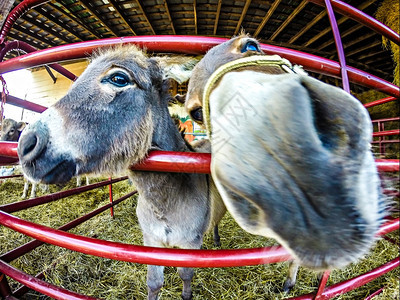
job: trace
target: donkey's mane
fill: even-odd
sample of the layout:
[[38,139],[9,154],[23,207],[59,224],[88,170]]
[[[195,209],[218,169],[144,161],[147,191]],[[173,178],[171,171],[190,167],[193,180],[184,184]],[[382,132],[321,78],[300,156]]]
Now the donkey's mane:
[[137,46],[133,44],[119,44],[105,47],[101,47],[94,50],[90,59],[90,63],[99,58],[113,60],[117,60],[136,59],[134,60],[143,65],[148,65],[147,61],[148,57],[145,51]]

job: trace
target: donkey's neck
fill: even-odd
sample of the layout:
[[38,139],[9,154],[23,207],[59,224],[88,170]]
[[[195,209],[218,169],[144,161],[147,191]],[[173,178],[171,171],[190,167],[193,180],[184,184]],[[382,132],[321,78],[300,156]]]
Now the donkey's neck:
[[165,109],[165,112],[162,114],[158,114],[154,119],[154,129],[152,143],[152,147],[155,149],[167,151],[183,151],[185,152],[190,150],[177,128],[169,114],[168,109]]
[[[166,173],[168,172],[149,172],[135,171],[131,173],[131,176],[142,197],[153,203],[153,205],[163,210],[163,207],[171,207],[171,202],[176,202],[176,197],[190,192],[193,188],[196,189],[193,185],[197,184],[198,179],[196,180],[199,174]],[[152,144],[153,149],[168,151],[190,151],[169,114],[167,110],[165,113],[154,117],[154,128]]]

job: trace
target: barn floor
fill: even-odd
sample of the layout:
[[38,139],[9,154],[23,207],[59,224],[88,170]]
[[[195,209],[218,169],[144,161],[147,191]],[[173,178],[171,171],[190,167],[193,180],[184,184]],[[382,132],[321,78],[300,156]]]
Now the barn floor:
[[[146,265],[122,262],[89,256],[49,245],[45,245],[14,261],[12,265],[30,274],[36,274],[45,269],[45,280],[49,282],[80,293],[104,299],[146,299]],[[318,283],[316,273],[304,268],[300,269],[297,285],[288,296],[280,292],[286,277],[288,266],[287,262],[267,265],[246,267],[197,269],[193,282],[193,299],[282,299],[315,291]],[[72,233],[114,241],[133,244],[142,244],[142,238],[135,213],[136,197],[131,197],[114,208],[116,218],[112,219],[108,211],[103,213],[72,230]],[[108,203],[108,188],[106,187],[16,213],[18,217],[55,228],[83,214]],[[328,282],[328,286],[366,272],[398,256],[400,248],[381,238],[368,256],[357,264],[351,265],[345,269],[332,271]],[[226,214],[220,227],[222,247],[231,249],[270,246],[275,244],[274,240],[252,236],[241,229],[230,216]],[[399,285],[400,269],[398,268],[372,282],[335,299],[362,299],[385,285],[384,292],[373,299],[399,299]],[[165,282],[161,294],[161,299],[179,299],[182,285],[175,268],[167,267],[165,273]],[[23,179],[18,178],[7,180],[0,185],[0,204],[19,201],[23,186]],[[31,239],[1,226],[0,231],[0,253],[4,253],[26,242]],[[126,180],[113,186],[115,200],[133,189]],[[51,299],[32,291],[26,294],[23,299]],[[211,234],[205,238],[205,248],[209,249],[214,248]],[[62,189],[73,188],[76,181],[72,181]],[[389,236],[399,242],[398,231]],[[13,290],[20,285],[16,282],[9,280]],[[59,187],[51,186],[51,192],[60,191]]]

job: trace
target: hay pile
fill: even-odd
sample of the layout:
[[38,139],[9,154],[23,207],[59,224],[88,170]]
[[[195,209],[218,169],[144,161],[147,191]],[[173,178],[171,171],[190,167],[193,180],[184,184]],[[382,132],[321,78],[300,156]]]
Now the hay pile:
[[[376,13],[376,19],[392,29],[393,30],[398,33],[400,32],[400,18],[399,14],[400,10],[400,5],[398,0],[384,0],[381,5],[378,9]],[[399,46],[392,42],[387,39],[388,38],[382,37],[383,46],[389,49],[390,48],[393,54],[393,59],[395,64],[394,77],[394,81],[393,83],[399,86],[400,84],[400,55]]]
[[[16,260],[11,264],[32,275],[46,269],[45,280],[49,282],[80,293],[109,300],[124,299],[146,299],[146,266],[138,264],[122,262],[89,256],[49,245],[45,245]],[[287,262],[267,265],[246,267],[197,269],[193,282],[194,299],[281,299],[291,296],[314,292],[318,283],[317,274],[307,269],[300,269],[297,285],[289,295],[285,295],[279,291],[285,280],[288,267]],[[115,207],[115,218],[111,219],[109,211],[103,213],[72,230],[73,233],[102,239],[134,244],[142,244],[142,239],[135,212],[136,198],[132,197]],[[16,213],[17,216],[31,221],[53,227],[57,227],[83,214],[108,203],[108,187],[100,189]],[[380,240],[372,253],[360,262],[340,271],[332,271],[328,284],[330,285],[356,275],[364,273],[398,256],[399,248],[385,240]],[[274,240],[252,236],[239,228],[229,215],[225,215],[220,228],[222,247],[231,249],[270,246],[275,244]],[[399,282],[400,270],[398,268],[369,284],[335,299],[361,299],[383,286],[386,286],[384,293],[375,299],[395,299],[399,297]],[[182,284],[175,268],[166,267],[165,282],[161,294],[161,299],[180,299]],[[12,179],[0,185],[0,204],[18,201],[23,185],[22,179]],[[4,253],[25,242],[30,239],[1,226],[0,231],[0,252]],[[114,185],[114,200],[132,190],[133,187],[125,181]],[[51,299],[34,292],[30,292],[21,299]],[[211,235],[206,237],[204,246],[209,249],[214,248]],[[9,280],[13,289],[20,285],[16,282]],[[76,182],[72,181],[65,189],[74,187]],[[399,241],[397,232],[390,236]],[[57,187],[51,186],[51,192],[59,191]]]

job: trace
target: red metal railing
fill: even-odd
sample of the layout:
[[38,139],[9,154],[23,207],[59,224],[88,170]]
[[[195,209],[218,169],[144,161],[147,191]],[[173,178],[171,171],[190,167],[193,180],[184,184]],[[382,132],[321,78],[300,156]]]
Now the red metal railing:
[[[225,38],[190,36],[136,36],[134,37],[124,37],[82,42],[65,45],[46,49],[16,57],[0,63],[0,73],[4,73],[24,68],[33,67],[65,60],[81,58],[91,54],[94,49],[105,46],[126,43],[133,43],[145,48],[150,52],[163,52],[193,54],[203,54],[209,49],[227,40]],[[277,54],[296,64],[303,65],[306,70],[340,78],[341,74],[340,64],[338,62],[303,52],[271,45],[263,44],[261,46],[262,50],[268,54]],[[377,89],[392,96],[399,98],[400,94],[398,87],[378,77],[353,67],[347,66],[347,70],[350,81],[373,89]]]
[[386,145],[388,144],[399,143],[400,141],[399,139],[386,139],[387,136],[400,135],[400,131],[399,129],[389,130],[385,130],[385,123],[390,122],[395,122],[399,125],[400,117],[395,117],[393,118],[389,118],[374,120],[372,120],[372,123],[377,126],[377,131],[373,133],[373,137],[378,137],[378,140],[374,140],[373,139],[372,144],[378,144],[379,146],[379,151],[380,155],[385,156],[386,150]]
[[[282,248],[243,249],[239,250],[186,250],[153,248],[100,241],[67,233],[22,220],[8,214],[4,211],[14,211],[47,202],[46,196],[38,200],[32,199],[20,204],[2,205],[0,213],[0,223],[13,229],[43,241],[85,253],[111,258],[150,264],[177,266],[208,267],[221,267],[269,263],[287,260],[291,256]],[[389,28],[362,12],[338,0],[310,0],[310,2],[326,6],[333,30],[340,63],[298,51],[263,44],[262,49],[269,54],[278,54],[297,64],[301,64],[308,70],[335,77],[341,77],[346,91],[349,81],[382,91],[392,96],[364,105],[369,107],[398,99],[400,95],[398,87],[377,77],[346,65],[343,49],[333,10],[349,17],[373,29],[398,44],[400,40],[399,35]],[[226,40],[221,38],[183,36],[144,36],[140,37],[130,37],[116,38],[71,44],[38,51],[8,60],[0,63],[0,73],[81,57],[89,54],[96,48],[112,44],[127,43],[134,43],[151,51],[202,54],[210,48]],[[140,165],[132,166],[133,169],[160,171],[209,173],[210,154],[199,154],[156,151],[149,154],[148,160]],[[327,299],[362,285],[397,267],[399,263],[399,257],[374,270],[344,282],[325,288],[326,281],[320,285],[317,294],[304,295],[293,299]],[[46,283],[11,267],[0,260],[0,272],[16,279],[32,288],[57,299],[95,299],[87,296],[77,294]],[[5,48],[4,39],[16,19],[30,8],[47,0],[25,0],[10,13],[0,33],[0,47],[4,50],[0,54],[4,55]],[[15,143],[0,143],[0,162],[6,164],[18,162]],[[399,171],[399,160],[376,160],[379,170],[385,172]],[[399,229],[399,218],[389,220],[380,230],[381,235]],[[9,296],[11,292],[3,276],[0,280],[0,294]],[[20,102],[10,96],[8,100],[16,105],[30,105],[27,101]],[[380,137],[400,133],[397,131],[381,132],[373,134]],[[46,108],[31,105],[32,110],[39,111]],[[8,44],[9,49],[15,46]],[[327,272],[324,279],[329,278]],[[11,257],[3,255],[1,258]]]

